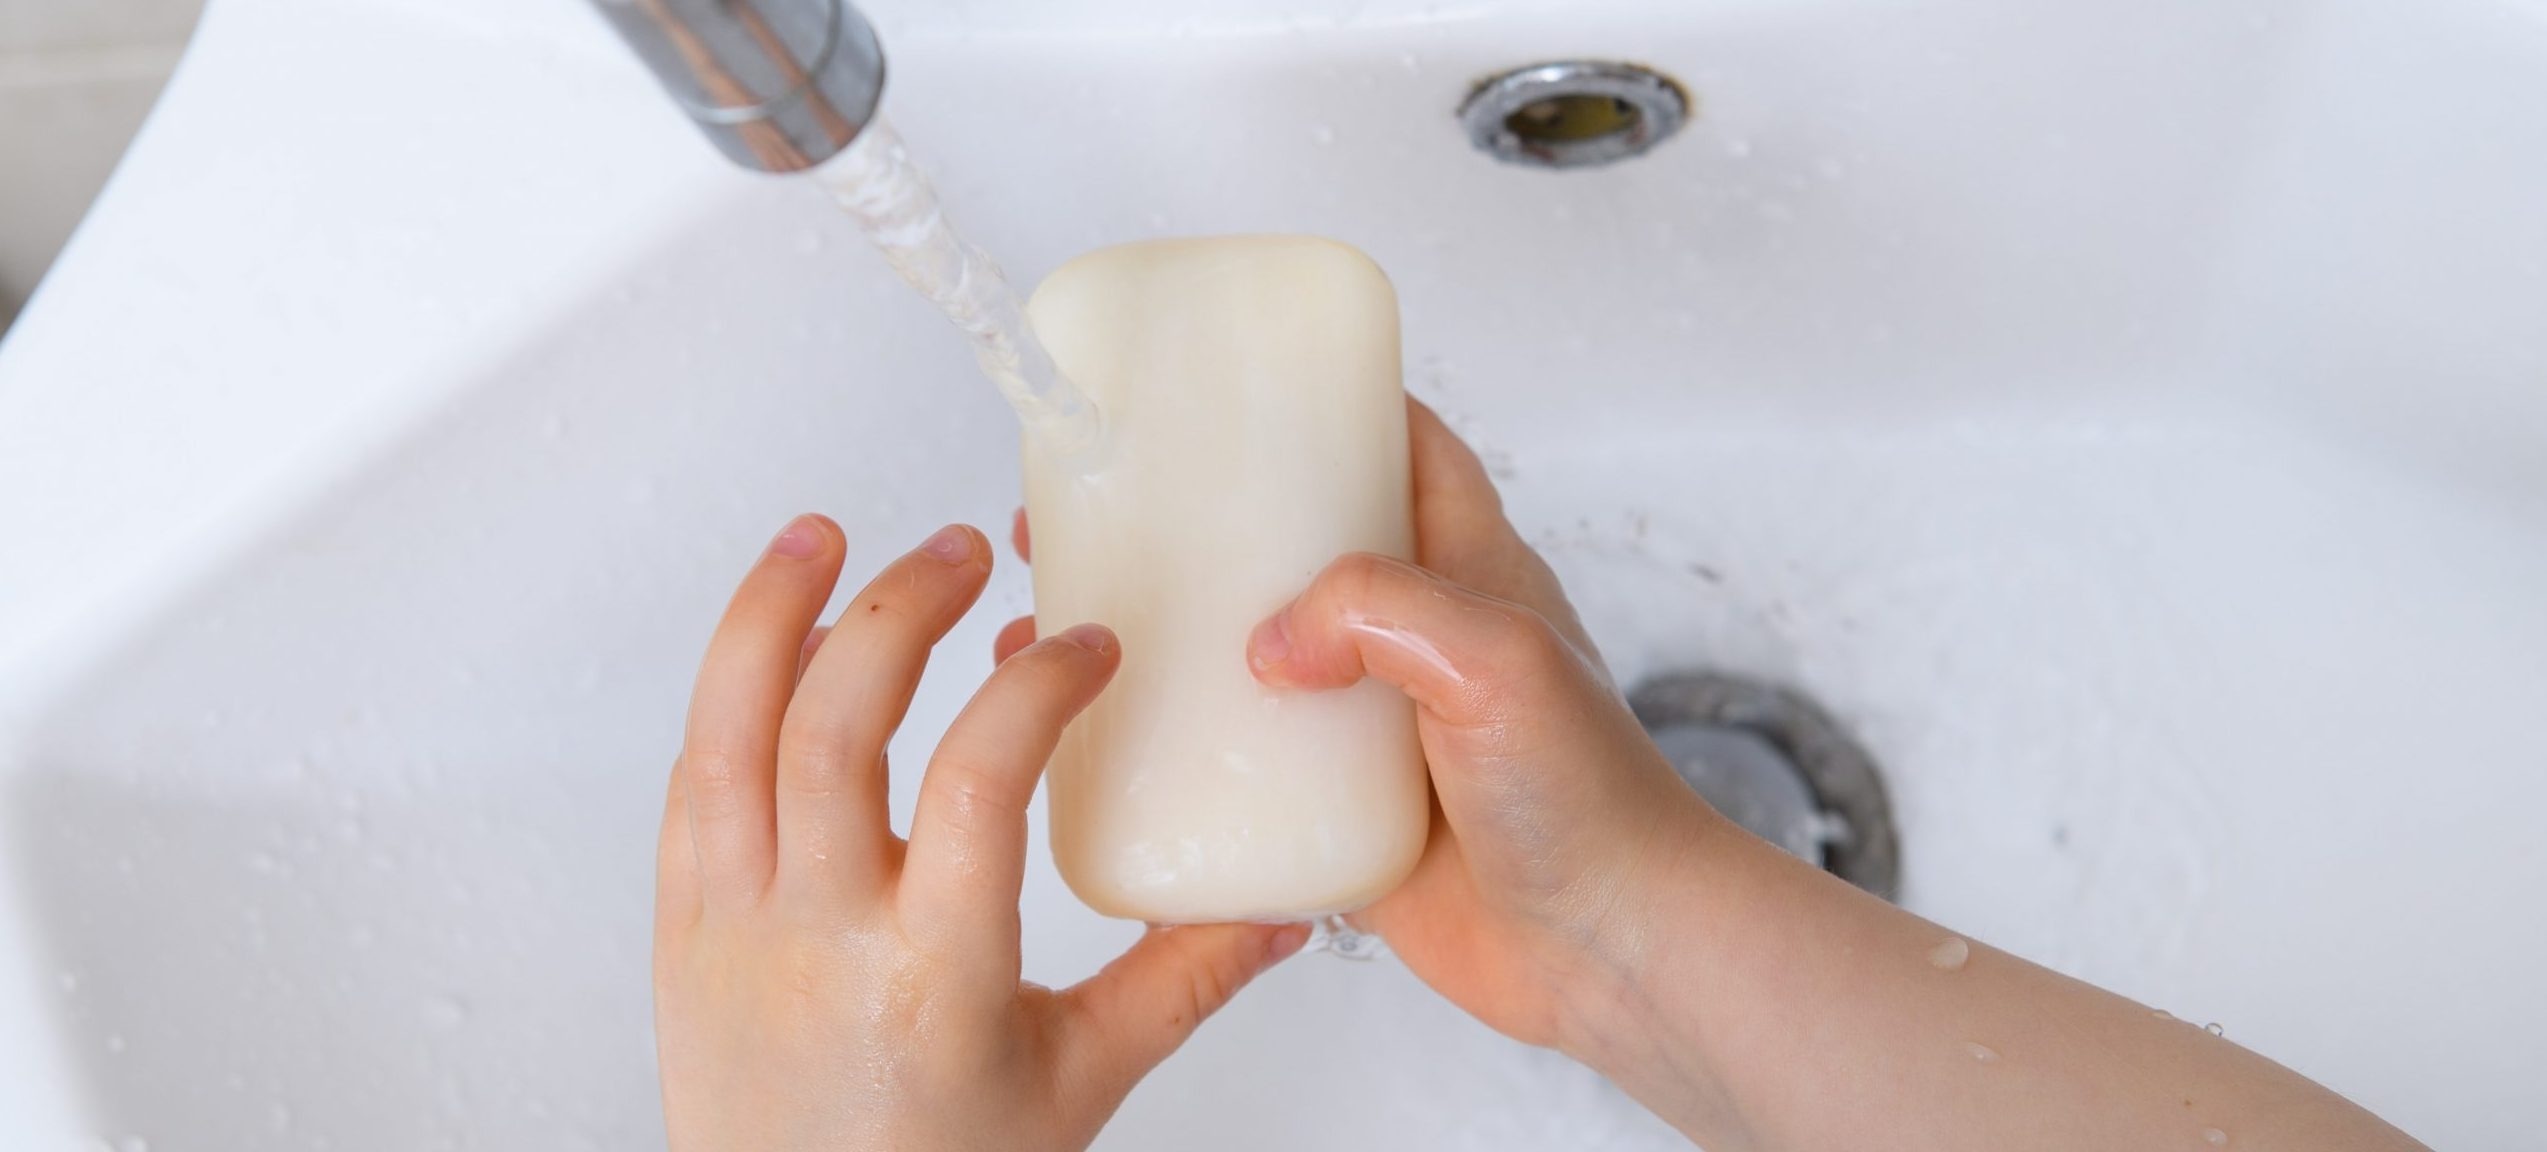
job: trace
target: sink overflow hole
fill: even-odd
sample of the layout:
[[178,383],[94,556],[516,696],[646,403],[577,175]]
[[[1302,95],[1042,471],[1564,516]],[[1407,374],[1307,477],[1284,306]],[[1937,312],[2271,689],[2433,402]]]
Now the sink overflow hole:
[[1474,146],[1501,161],[1531,166],[1561,168],[1598,166],[1641,154],[1676,132],[1691,115],[1692,103],[1682,88],[1669,77],[1639,65],[1606,61],[1559,61],[1510,70],[1478,83],[1458,112]]

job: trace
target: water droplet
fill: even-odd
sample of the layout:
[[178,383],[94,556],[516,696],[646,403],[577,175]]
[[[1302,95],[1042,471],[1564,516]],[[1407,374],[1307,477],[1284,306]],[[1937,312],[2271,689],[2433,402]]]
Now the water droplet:
[[1147,225],[1154,231],[1165,231],[1170,227],[1171,223],[1170,217],[1164,212],[1151,212],[1147,218]]
[[2214,1037],[2224,1037],[2225,1029],[2220,1023],[2214,1022],[2204,1025],[2204,1030]]
[[2205,1128],[2202,1134],[2205,1141],[2213,1146],[2225,1146],[2229,1139],[2228,1134],[2223,1130],[2216,1128]]
[[1336,138],[1336,134],[1332,126],[1321,124],[1314,127],[1311,132],[1311,138],[1318,145],[1323,147],[1332,145]]
[[1366,960],[1377,958],[1384,943],[1377,934],[1360,932],[1339,916],[1330,916],[1319,922],[1306,951],[1322,950],[1341,959]]
[[1737,160],[1750,158],[1753,151],[1753,145],[1746,137],[1733,136],[1723,139],[1722,148],[1725,155]]
[[2153,1009],[2152,1014],[2153,1018],[2161,1020],[2171,1021],[2175,1019],[2169,1012],[2163,1009]]
[[1423,64],[1417,54],[1411,51],[1401,51],[1397,56],[1396,61],[1401,70],[1410,75],[1420,74]]
[[539,431],[543,439],[553,441],[563,439],[567,432],[567,423],[562,415],[552,414],[542,420]]
[[120,1054],[127,1050],[127,1040],[120,1034],[109,1034],[104,1038],[103,1043],[104,1050],[110,1054]]
[[276,1101],[269,1104],[267,1115],[268,1128],[275,1133],[286,1133],[291,1129],[293,1122],[293,1112],[288,1105],[280,1101]]
[[1962,970],[1969,958],[1970,948],[1966,941],[1958,937],[1950,937],[1933,948],[1928,954],[1929,962],[1938,969],[1950,972]]
[[76,972],[65,970],[57,973],[57,982],[62,992],[67,994],[77,992],[80,984],[80,979]]
[[796,249],[800,254],[811,255],[821,252],[825,245],[825,239],[820,231],[808,228],[800,233],[796,241]]
[[1966,1041],[1963,1046],[1966,1053],[1977,1062],[1986,1064],[1997,1062],[2000,1058],[1999,1053],[1990,1047],[1974,1042]]

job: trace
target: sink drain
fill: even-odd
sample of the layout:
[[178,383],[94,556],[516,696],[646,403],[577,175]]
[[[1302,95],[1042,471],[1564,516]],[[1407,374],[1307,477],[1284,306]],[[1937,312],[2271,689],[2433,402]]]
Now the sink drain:
[[1871,758],[1816,704],[1795,692],[1715,673],[1676,673],[1649,680],[1630,694],[1630,706],[1685,781],[1720,811],[1749,830],[1887,900],[1898,898],[1899,844],[1885,789]]
[[1597,166],[1641,154],[1679,130],[1690,114],[1691,103],[1682,88],[1667,76],[1637,65],[1602,61],[1561,61],[1534,65],[1499,74],[1478,83],[1458,112],[1474,146],[1504,162],[1554,168]]

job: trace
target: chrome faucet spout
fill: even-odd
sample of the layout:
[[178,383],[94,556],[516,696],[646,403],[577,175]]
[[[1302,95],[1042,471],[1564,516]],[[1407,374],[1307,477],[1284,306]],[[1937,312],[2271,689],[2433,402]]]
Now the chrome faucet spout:
[[815,167],[845,149],[877,114],[885,77],[884,57],[870,25],[846,0],[594,0],[602,12],[694,122],[726,156],[744,167],[767,172],[790,172]]

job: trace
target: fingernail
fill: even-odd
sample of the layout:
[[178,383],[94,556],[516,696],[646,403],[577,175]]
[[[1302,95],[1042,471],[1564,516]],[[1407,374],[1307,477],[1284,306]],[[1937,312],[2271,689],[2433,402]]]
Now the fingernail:
[[1297,953],[1305,944],[1311,933],[1310,925],[1304,923],[1287,926],[1277,933],[1269,944],[1267,966],[1279,963]]
[[950,525],[937,531],[920,547],[922,552],[940,561],[951,564],[961,564],[970,558],[974,550],[971,533],[959,525]]
[[1259,672],[1269,670],[1283,663],[1290,653],[1291,645],[1288,629],[1288,618],[1292,607],[1287,606],[1259,624],[1250,636],[1248,648],[1248,658],[1251,668]]
[[1102,625],[1092,624],[1079,624],[1066,629],[1055,638],[1060,641],[1100,655],[1113,651],[1116,646],[1116,639],[1113,633]]
[[804,514],[794,519],[774,538],[769,547],[770,552],[779,556],[794,559],[803,559],[817,555],[824,546],[823,534],[816,517]]

